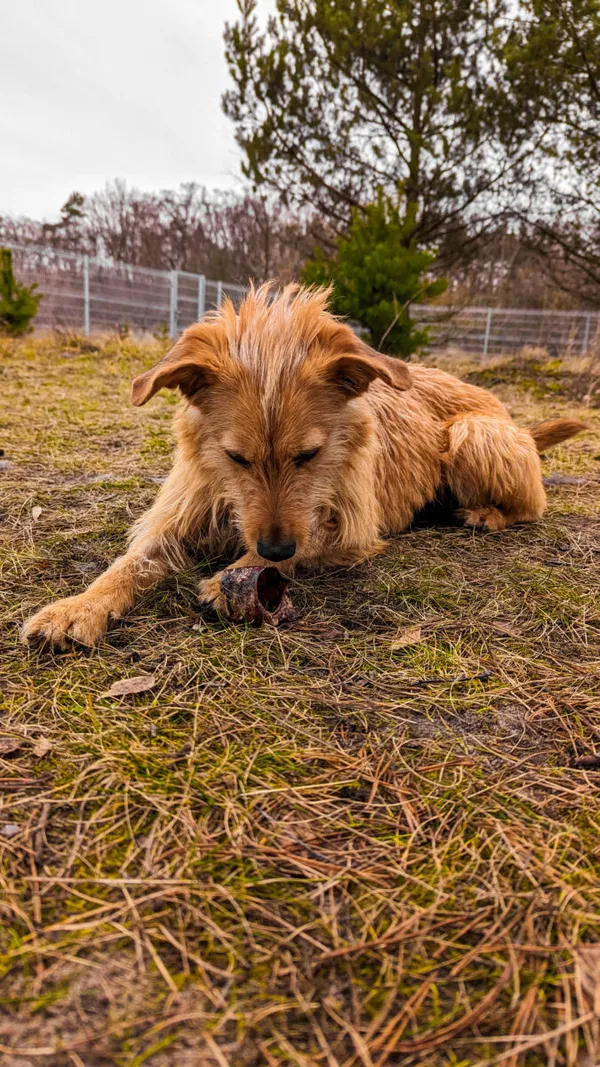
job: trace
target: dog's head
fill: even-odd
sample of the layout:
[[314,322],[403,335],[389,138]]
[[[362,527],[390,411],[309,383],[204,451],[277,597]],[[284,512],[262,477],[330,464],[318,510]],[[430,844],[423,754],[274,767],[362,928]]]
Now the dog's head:
[[237,313],[230,302],[187,330],[163,360],[133,382],[132,398],[135,405],[142,405],[162,387],[179,388],[189,402],[186,419],[201,430],[202,449],[198,461],[209,465],[219,494],[227,500],[240,527],[244,543],[266,559],[278,562],[302,555],[319,516],[335,509],[335,498],[361,452],[369,444],[373,431],[372,413],[363,396],[374,381],[400,391],[410,387],[410,375],[405,363],[374,353],[350,329],[326,311],[327,293],[289,287],[275,299],[267,286],[249,294]]

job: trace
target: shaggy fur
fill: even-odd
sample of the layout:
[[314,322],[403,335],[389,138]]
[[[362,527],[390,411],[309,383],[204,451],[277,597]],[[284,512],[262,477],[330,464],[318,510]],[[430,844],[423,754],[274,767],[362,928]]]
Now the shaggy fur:
[[[178,444],[174,465],[153,506],[133,527],[128,551],[84,592],[45,607],[24,624],[24,641],[64,647],[69,639],[93,645],[112,621],[130,610],[138,598],[166,575],[185,565],[194,547],[239,557],[235,566],[260,564],[266,555],[288,573],[296,565],[349,565],[383,549],[382,537],[406,529],[418,510],[450,490],[466,525],[498,531],[512,523],[538,519],[546,508],[538,451],[584,428],[571,420],[555,420],[528,431],[517,427],[497,397],[438,370],[404,363],[372,352],[350,329],[326,311],[327,293],[288,288],[276,298],[268,286],[248,294],[237,314],[231,302],[187,330],[163,360],[133,382],[132,403],[143,405],[161,388],[179,388],[185,400],[175,420]],[[220,573],[200,584],[200,599],[219,604]]]

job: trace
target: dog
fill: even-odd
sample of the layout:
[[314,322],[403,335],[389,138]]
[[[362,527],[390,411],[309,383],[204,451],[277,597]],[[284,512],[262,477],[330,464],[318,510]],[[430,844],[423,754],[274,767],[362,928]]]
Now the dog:
[[[492,531],[541,518],[546,504],[538,452],[579,432],[584,425],[568,418],[545,422],[528,431],[515,425],[504,405],[492,394],[435,368],[411,364],[374,352],[344,323],[327,311],[328,292],[291,286],[278,293],[269,285],[250,291],[237,312],[230,301],[185,331],[166,357],[132,383],[132,404],[143,405],[162,388],[179,389],[184,399],[176,416],[177,450],[174,465],[153,506],[133,525],[128,550],[83,592],[44,607],[23,626],[24,642],[65,648],[70,640],[86,645],[98,643],[111,623],[131,610],[137,599],[169,574],[187,565],[194,549],[238,559],[232,566],[275,564],[285,574],[297,567],[348,566],[382,551],[385,537],[407,529],[416,513],[444,493],[450,493],[466,526]],[[219,608],[221,572],[200,583],[200,599]]]

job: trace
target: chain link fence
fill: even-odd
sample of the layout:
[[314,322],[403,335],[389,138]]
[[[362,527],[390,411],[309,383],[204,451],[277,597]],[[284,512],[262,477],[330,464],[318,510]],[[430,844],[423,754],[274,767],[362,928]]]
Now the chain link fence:
[[185,328],[195,322],[208,310],[219,306],[226,295],[238,305],[245,291],[244,287],[221,281],[212,281],[202,275],[179,271],[164,271],[110,262],[102,259],[40,247],[7,245],[12,250],[14,272],[19,282],[29,285],[35,282],[43,296],[35,322],[36,328],[80,330],[87,335],[92,331],[123,330],[150,332],[165,328],[173,339]]

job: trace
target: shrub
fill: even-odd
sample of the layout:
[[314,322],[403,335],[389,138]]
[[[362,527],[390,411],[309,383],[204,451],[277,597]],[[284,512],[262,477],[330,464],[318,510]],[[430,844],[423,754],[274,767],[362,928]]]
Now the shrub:
[[0,248],[0,331],[16,337],[27,332],[31,329],[31,322],[37,313],[42,294],[36,293],[37,285],[26,286],[18,283],[15,278],[12,265],[12,251],[6,248]]
[[315,258],[304,265],[303,280],[309,284],[333,284],[332,308],[338,314],[346,316],[360,324],[367,332],[369,341],[375,348],[394,355],[407,357],[427,340],[427,330],[418,330],[410,318],[410,305],[440,294],[448,287],[445,279],[428,279],[427,272],[436,258],[434,253],[416,248],[409,235],[414,229],[414,221],[403,218],[392,201],[381,195],[377,201],[362,209],[354,209],[348,236],[338,238],[335,254],[327,260],[318,249]]

